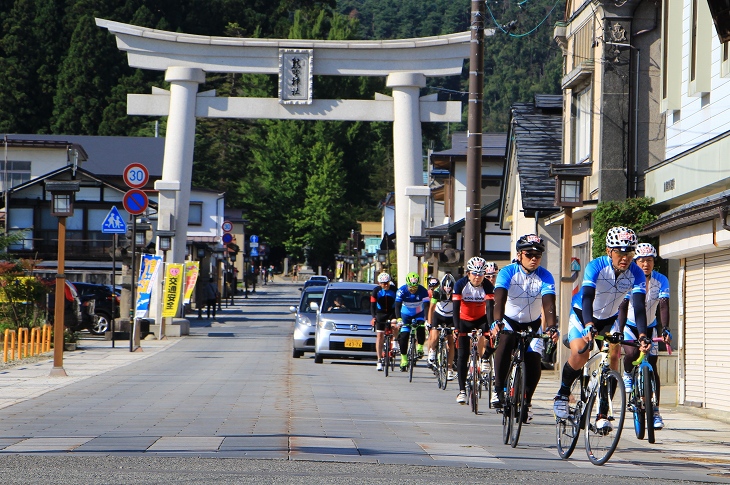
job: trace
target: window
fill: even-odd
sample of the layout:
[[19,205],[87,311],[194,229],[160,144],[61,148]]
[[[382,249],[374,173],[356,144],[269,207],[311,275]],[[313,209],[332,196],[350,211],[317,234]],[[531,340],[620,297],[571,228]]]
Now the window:
[[591,106],[592,102],[591,95],[591,88],[589,87],[580,92],[575,96],[574,101],[573,146],[574,157],[572,162],[579,163],[590,158],[591,119],[592,111]]
[[726,77],[730,74],[730,42],[726,42],[721,45],[722,52],[721,50],[721,76]]
[[189,206],[188,223],[190,225],[198,225],[198,226],[202,225],[202,202],[191,202]]
[[[29,181],[31,177],[31,161],[12,161],[8,160],[7,165],[7,188],[10,189]],[[0,160],[0,187],[2,187],[2,191],[6,191],[5,184],[5,160]]]
[[691,32],[690,33],[691,37],[690,48],[690,82],[694,82],[696,80],[697,68],[697,38],[698,16],[698,6],[697,4],[698,0],[692,0]]

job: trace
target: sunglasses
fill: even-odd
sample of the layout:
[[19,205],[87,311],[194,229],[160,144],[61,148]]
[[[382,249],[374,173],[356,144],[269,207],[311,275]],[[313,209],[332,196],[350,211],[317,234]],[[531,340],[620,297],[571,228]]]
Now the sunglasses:
[[471,273],[473,276],[482,277],[486,275],[482,272],[476,272],[472,271]]
[[616,249],[612,249],[612,253],[613,252],[619,255],[619,257],[623,258],[624,257],[633,256],[634,252],[635,251],[624,251]]
[[541,259],[542,257],[542,253],[534,252],[526,252],[522,254],[529,259]]
[[496,276],[496,274],[487,274],[486,277],[489,278],[495,278]]

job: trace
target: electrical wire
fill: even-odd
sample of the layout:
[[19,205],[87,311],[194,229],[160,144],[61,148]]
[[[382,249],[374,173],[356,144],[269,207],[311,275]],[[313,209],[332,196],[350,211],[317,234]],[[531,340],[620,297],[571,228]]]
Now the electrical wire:
[[520,38],[531,34],[535,32],[545,22],[555,9],[562,0],[557,0],[553,6],[543,19],[532,29],[526,33],[518,34],[514,34],[504,29],[498,22],[489,6],[488,2],[485,2],[486,7],[496,27],[504,33],[511,37]]

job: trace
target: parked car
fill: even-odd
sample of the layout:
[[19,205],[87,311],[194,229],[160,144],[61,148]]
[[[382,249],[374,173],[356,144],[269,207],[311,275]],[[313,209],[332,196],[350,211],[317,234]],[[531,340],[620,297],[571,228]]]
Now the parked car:
[[291,306],[290,310],[296,316],[293,338],[293,358],[299,358],[306,352],[314,352],[316,317],[317,311],[311,307],[311,303],[321,304],[324,291],[324,286],[312,286],[307,288],[303,289],[300,301],[297,306]]
[[[65,279],[64,304],[64,326],[73,332],[84,328],[84,308],[75,285]],[[51,290],[47,297],[47,303],[48,319],[49,323],[53,324],[55,315],[55,285],[50,285]]]
[[82,325],[95,335],[103,335],[110,327],[112,316],[112,306],[114,309],[114,318],[119,318],[120,314],[119,309],[120,300],[118,296],[111,286],[91,283],[76,282],[74,284],[79,294],[79,297],[83,306],[91,310],[83,312],[84,321]]
[[370,296],[376,285],[365,283],[343,282],[329,283],[325,288],[321,305],[317,305],[317,323],[315,331],[315,363],[321,364],[325,358],[376,358],[376,351],[375,347],[376,335],[371,326],[370,301]]
[[304,282],[303,289],[313,286],[324,286],[329,283],[329,279],[325,276],[317,275],[312,275],[308,280]]

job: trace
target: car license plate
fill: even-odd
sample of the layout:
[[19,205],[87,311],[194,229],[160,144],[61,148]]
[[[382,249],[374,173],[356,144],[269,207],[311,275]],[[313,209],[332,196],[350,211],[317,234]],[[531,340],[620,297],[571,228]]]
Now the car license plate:
[[346,338],[344,344],[345,348],[362,348],[363,343],[362,339],[350,338]]

